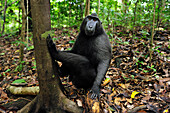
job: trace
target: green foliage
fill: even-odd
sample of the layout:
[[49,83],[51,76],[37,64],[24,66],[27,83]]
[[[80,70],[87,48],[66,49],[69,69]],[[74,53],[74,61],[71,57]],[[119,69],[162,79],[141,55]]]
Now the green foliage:
[[75,43],[75,40],[70,40],[69,42],[70,44]]
[[34,66],[31,68],[36,69],[36,61],[33,61]]
[[148,73],[150,71],[148,70],[144,70],[146,69],[138,68],[141,70],[145,73]]
[[23,79],[18,79],[12,82],[13,84],[18,83],[25,83],[27,82]]
[[12,69],[8,69],[4,72],[10,72],[11,70]]
[[75,25],[79,26],[82,20],[82,16],[80,15],[82,15],[84,11],[82,13],[81,8],[81,4],[85,1],[83,0],[74,0],[70,1],[62,0],[52,0],[50,1],[51,5],[51,10],[50,14],[51,12],[52,27],[59,27],[63,26],[61,27],[75,26]]
[[0,55],[5,55],[5,53],[0,53]]
[[16,67],[15,72],[19,72],[17,71],[21,72],[24,66],[25,62],[26,61],[21,61],[19,65]]
[[127,81],[131,80],[130,79],[126,77],[122,74],[122,77]]
[[135,76],[133,75],[130,76],[132,77],[130,78],[135,79]]
[[[7,34],[16,33],[17,30],[18,32],[19,24],[17,21],[19,20],[20,17],[21,19],[21,14],[19,18],[18,16],[19,10],[19,2],[21,1],[11,0],[7,0],[7,6],[6,13],[5,18],[6,16],[5,30],[4,34]],[[0,3],[0,24],[1,22],[0,26],[1,24],[2,26],[4,21],[3,20],[4,16],[3,18],[4,10],[4,8],[5,0],[1,0]],[[3,29],[1,28],[0,28],[1,31]],[[1,25],[0,27],[2,27]]]
[[[143,38],[150,38],[146,36],[149,34],[147,33],[149,32],[142,28],[144,28],[150,26],[150,29],[152,26],[153,8],[153,0],[145,0],[141,1],[133,0],[130,1],[124,0],[124,3],[121,3],[120,0],[100,0],[100,8],[99,15],[98,15],[102,22],[106,30],[109,28],[115,27],[122,27],[124,31],[131,30],[136,30],[136,28],[140,28],[142,30],[141,33],[143,36]],[[58,28],[69,27],[74,26],[79,27],[84,17],[85,7],[85,1],[83,0],[50,0],[50,4],[51,22],[53,28]],[[18,32],[19,28],[21,28],[22,18],[21,9],[20,11],[20,15],[19,17],[19,12],[20,2],[18,1],[12,0],[8,0],[7,3],[6,16],[5,14],[6,19],[5,24],[5,30],[4,34],[0,33],[0,37],[5,34],[11,34],[7,37],[9,38],[14,35]],[[169,12],[168,1],[160,1],[156,0],[156,20],[160,19],[159,23],[165,27],[169,27],[170,17]],[[5,0],[1,0],[0,3],[0,31],[1,33],[3,22],[4,6]],[[90,13],[97,12],[98,10],[98,0],[92,0],[94,1],[90,1]],[[108,34],[112,37],[110,34],[114,34],[111,32]],[[124,35],[123,31],[120,35]],[[20,19],[21,23],[18,23]],[[160,7],[158,6],[161,5]]]
[[148,65],[147,67],[151,69],[155,72],[156,72],[156,68],[155,70],[154,65],[150,66]]
[[30,45],[32,46],[28,46],[27,50],[29,51],[30,50],[34,49],[34,45]]

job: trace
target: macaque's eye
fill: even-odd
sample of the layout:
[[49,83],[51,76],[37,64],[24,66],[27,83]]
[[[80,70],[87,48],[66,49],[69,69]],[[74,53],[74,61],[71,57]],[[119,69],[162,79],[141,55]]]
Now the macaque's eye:
[[95,18],[92,20],[97,21],[97,19]]

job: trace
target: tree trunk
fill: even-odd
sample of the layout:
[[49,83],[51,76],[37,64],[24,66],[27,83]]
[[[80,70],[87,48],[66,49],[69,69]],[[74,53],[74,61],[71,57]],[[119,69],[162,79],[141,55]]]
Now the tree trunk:
[[18,113],[59,113],[72,112],[77,113],[81,112],[81,111],[74,102],[66,98],[61,89],[61,82],[58,76],[57,77],[58,73],[56,70],[56,65],[55,61],[51,59],[50,54],[49,54],[46,42],[46,38],[50,32],[51,28],[50,13],[50,4],[49,0],[31,0],[31,6],[32,10],[31,11],[32,15],[33,29],[33,37],[35,52],[35,56],[39,82],[40,92],[38,96],[32,101],[25,106],[25,107],[18,111]]
[[4,20],[2,28],[2,33],[1,31],[2,35],[5,29],[5,27],[6,15],[7,3],[7,0],[5,0],[4,8],[4,12],[3,19]]
[[24,0],[24,4],[26,9],[28,8],[28,10],[26,12],[28,19],[28,25],[26,24],[28,27],[29,31],[32,31],[32,20],[31,11],[30,0]]
[[72,7],[71,8],[72,5],[70,1],[69,3],[69,21],[68,19],[69,23],[69,25],[70,27],[71,19],[72,9],[71,11]]
[[162,0],[162,7],[160,13],[161,14],[160,17],[160,22],[161,24],[164,17],[164,13],[161,12],[165,10],[166,1]]
[[21,0],[21,4],[22,14],[22,24],[21,35],[21,39],[19,40],[23,43],[20,43],[19,59],[19,64],[18,71],[22,71],[22,66],[23,68],[22,63],[24,55],[24,43],[22,42],[25,42],[25,29],[26,25],[25,27],[26,23],[26,12],[24,4],[24,0]]
[[81,14],[80,13],[81,17],[81,22],[83,19],[83,15],[84,13],[83,14],[84,10],[83,12],[84,8],[83,5],[84,7],[83,3],[84,5],[84,0],[81,0],[80,2]]
[[[115,5],[114,6],[115,10],[114,14],[114,18],[117,18],[117,13],[116,15],[117,11],[118,3],[119,2],[115,1]],[[114,19],[113,24],[113,34],[116,34],[116,19]],[[113,43],[113,41],[111,42]],[[113,44],[111,45],[113,46]]]
[[152,57],[153,49],[152,51],[153,45],[154,32],[155,18],[155,12],[156,4],[156,0],[154,0],[154,6],[153,17],[153,21],[152,25],[153,23],[152,28],[152,32],[150,46],[150,65],[152,61]]
[[99,17],[100,5],[100,0],[98,0],[98,4],[97,13]]
[[110,7],[107,7],[107,11],[108,15],[107,13],[107,19],[106,17],[108,29],[110,29],[109,25],[110,23],[110,12],[111,6],[109,5],[110,3],[111,2],[107,1],[107,5]]
[[[162,0],[159,0],[158,5],[158,10],[157,14],[158,12],[157,16],[158,14],[157,19],[157,26],[159,30],[160,22],[160,17],[162,16],[160,16],[162,12],[162,8],[163,10],[162,5]],[[161,8],[161,9],[160,10],[160,8]]]
[[133,38],[136,34],[136,28],[135,30],[136,22],[136,13],[138,2],[140,0],[137,0],[135,4],[134,14],[133,27],[133,31],[132,29],[133,34]]
[[18,12],[19,21],[18,19],[19,27],[19,33],[21,33],[20,24],[21,24],[20,19],[20,8],[21,10],[20,4],[18,8],[19,14]]
[[89,15],[90,11],[90,0],[86,0],[85,13],[85,17]]

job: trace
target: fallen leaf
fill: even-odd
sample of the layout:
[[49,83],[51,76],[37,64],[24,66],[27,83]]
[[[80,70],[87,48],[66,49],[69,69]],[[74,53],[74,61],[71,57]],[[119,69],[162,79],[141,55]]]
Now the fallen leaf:
[[110,81],[110,77],[107,77],[101,86],[103,87],[109,83]]
[[3,91],[1,93],[1,98],[3,99],[7,99],[8,98],[7,94]]
[[117,84],[120,86],[125,89],[126,88],[125,84]]
[[115,98],[114,102],[116,105],[120,105],[121,98],[119,97],[120,98]]
[[81,100],[77,99],[76,102],[77,100],[77,105],[80,107],[84,106],[83,105]]
[[131,95],[131,98],[135,98],[135,95],[139,94],[141,92],[133,91]]
[[162,112],[165,113],[169,113],[169,109],[166,109]]

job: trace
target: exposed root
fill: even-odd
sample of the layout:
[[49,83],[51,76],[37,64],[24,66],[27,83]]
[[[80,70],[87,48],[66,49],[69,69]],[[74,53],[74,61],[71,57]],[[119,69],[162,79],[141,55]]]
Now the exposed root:
[[17,111],[17,113],[29,113],[33,110],[32,109],[35,105],[37,103],[38,97],[35,97],[34,99],[21,109],[22,110]]
[[[36,96],[38,97],[34,97],[36,98],[34,99],[24,107],[16,113],[63,113],[67,112],[74,113],[81,113],[82,111],[74,102],[65,97],[61,97],[61,99],[58,104],[56,101],[56,104],[53,104],[49,106],[47,106],[41,103],[39,99],[40,96]],[[50,100],[53,101],[55,100]]]

